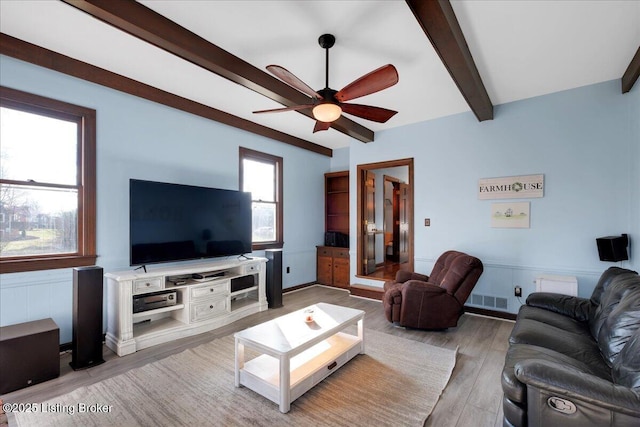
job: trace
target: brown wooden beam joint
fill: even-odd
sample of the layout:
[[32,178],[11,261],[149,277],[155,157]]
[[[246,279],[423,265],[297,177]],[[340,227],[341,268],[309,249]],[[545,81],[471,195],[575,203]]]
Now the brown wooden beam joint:
[[[291,106],[311,103],[311,98],[305,95],[267,73],[259,69],[143,5],[133,0],[61,0],[66,3],[98,19],[181,58],[243,86],[286,106]],[[364,142],[373,141],[374,132],[343,116],[330,126],[340,132]],[[298,112],[312,118],[312,114],[309,108]]]
[[622,94],[626,93],[630,91],[638,79],[640,75],[640,47],[639,47],[626,70],[622,77],[621,81],[622,85]]
[[464,98],[479,121],[489,120],[493,119],[493,106],[487,93],[450,2],[446,0],[405,0],[442,61]]

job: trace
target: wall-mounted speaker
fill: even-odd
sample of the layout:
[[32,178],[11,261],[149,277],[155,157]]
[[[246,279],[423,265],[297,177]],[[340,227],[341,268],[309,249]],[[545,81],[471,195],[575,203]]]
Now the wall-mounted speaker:
[[628,241],[628,237],[625,233],[620,236],[610,236],[598,238],[596,240],[600,260],[603,261],[617,262],[629,259],[627,251]]
[[79,267],[73,269],[73,312],[72,323],[73,329],[72,338],[72,360],[69,365],[75,370],[85,369],[105,362],[102,356],[103,330],[103,268],[96,266],[90,267]]

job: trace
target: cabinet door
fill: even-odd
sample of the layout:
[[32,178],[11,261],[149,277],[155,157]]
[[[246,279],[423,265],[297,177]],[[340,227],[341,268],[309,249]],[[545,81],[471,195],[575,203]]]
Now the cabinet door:
[[332,285],[333,279],[333,263],[331,257],[323,256],[318,255],[317,260],[317,281],[322,284],[328,285]]
[[350,284],[349,262],[349,258],[333,258],[333,285],[343,288],[349,288]]

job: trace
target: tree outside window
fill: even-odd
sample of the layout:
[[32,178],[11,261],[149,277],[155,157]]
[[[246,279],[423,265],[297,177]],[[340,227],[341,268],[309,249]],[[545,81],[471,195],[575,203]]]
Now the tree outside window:
[[27,271],[78,266],[95,264],[95,111],[54,100],[2,87],[0,91],[0,199],[0,265],[3,272]]

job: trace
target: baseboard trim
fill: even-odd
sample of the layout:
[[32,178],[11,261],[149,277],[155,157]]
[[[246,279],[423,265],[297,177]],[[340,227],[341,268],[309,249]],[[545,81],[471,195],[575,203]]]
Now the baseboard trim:
[[379,287],[370,286],[366,285],[356,284],[350,286],[350,292],[352,296],[367,298],[381,301],[383,299],[384,289]]
[[464,306],[465,312],[472,314],[476,314],[490,317],[503,319],[510,320],[516,320],[516,314],[506,312],[491,310],[468,306]]
[[285,293],[297,291],[305,288],[313,286],[317,284],[317,282],[309,282],[307,283],[306,283],[298,285],[283,289],[283,294]]

